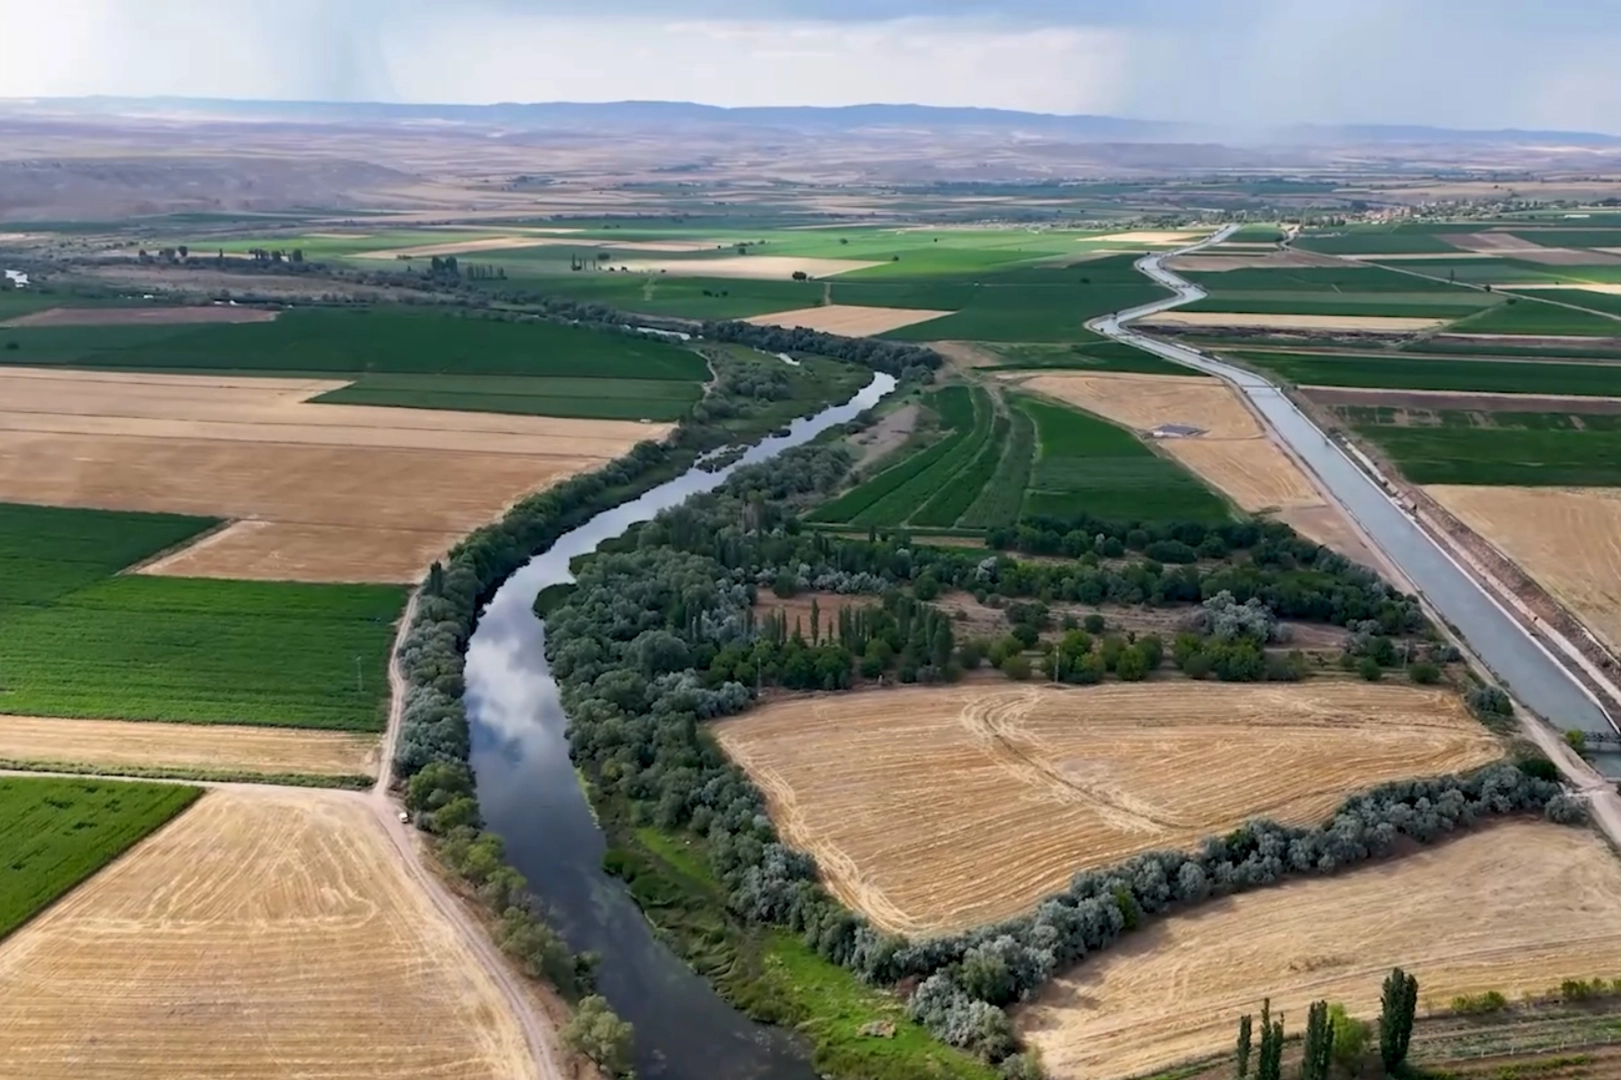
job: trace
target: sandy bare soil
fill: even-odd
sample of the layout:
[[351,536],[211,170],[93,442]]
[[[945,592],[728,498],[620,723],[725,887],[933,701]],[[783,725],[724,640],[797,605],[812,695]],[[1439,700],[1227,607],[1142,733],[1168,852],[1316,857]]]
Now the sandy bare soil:
[[1621,263],[1621,257],[1592,251],[1541,245],[1507,232],[1482,232],[1470,234],[1445,233],[1440,235],[1445,242],[1467,251],[1487,253],[1499,257],[1513,258],[1544,265],[1596,265]]
[[974,926],[1025,911],[1082,868],[1111,865],[1146,849],[1186,847],[1255,815],[1299,823],[1317,822],[1349,792],[1391,779],[1448,772],[1486,763],[1501,755],[1497,745],[1450,692],[1350,682],[1262,686],[1180,681],[1064,689],[989,684],[975,687],[894,689],[781,701],[714,726],[720,743],[766,792],[774,820],[792,843],[815,854],[833,892],[885,929],[920,935]]
[[769,615],[780,614],[785,617],[790,636],[797,628],[808,640],[812,633],[811,605],[814,600],[817,608],[817,621],[820,625],[822,634],[832,636],[836,634],[839,613],[841,609],[869,606],[877,602],[875,597],[843,596],[833,593],[807,593],[783,600],[766,590],[761,593],[754,606],[757,620]]
[[833,304],[752,317],[743,321],[758,325],[791,328],[804,328],[848,336],[870,336],[954,314],[953,312],[921,309],[872,307]]
[[1315,506],[1285,507],[1273,516],[1288,525],[1302,535],[1364,566],[1379,569],[1389,581],[1392,572],[1383,558],[1374,552],[1348,517],[1336,505],[1320,504]]
[[245,523],[205,538],[198,547],[148,567],[146,572],[323,581],[412,581],[461,534],[496,517],[518,498],[621,454],[639,439],[662,437],[670,426],[307,403],[307,398],[343,383],[323,380],[229,378],[6,369],[0,372],[0,500],[110,509],[163,511],[242,519]]
[[789,280],[796,271],[803,271],[811,278],[820,279],[884,264],[871,261],[802,257],[758,255],[733,256],[697,260],[613,259],[614,264],[633,273],[674,275],[678,276]]
[[1056,981],[1017,1018],[1019,1028],[1039,1049],[1054,1080],[1097,1080],[1145,1074],[1177,1062],[1230,1049],[1239,1015],[1256,1012],[1266,995],[1292,1035],[1301,1029],[1311,999],[1342,1001],[1353,1015],[1376,1019],[1382,978],[1396,964],[1418,976],[1422,1012],[1462,994],[1498,990],[1514,1001],[1524,991],[1543,992],[1568,979],[1621,968],[1621,864],[1596,835],[1536,821],[1495,825],[1443,845],[1334,877],[1303,880],[1246,894],[1150,925]]
[[3,327],[209,324],[214,323],[237,324],[273,321],[280,312],[263,308],[223,305],[208,306],[161,307],[143,308],[53,308],[35,312],[1,323]]
[[40,1080],[114,1076],[156,1080],[279,1079],[287,1076],[475,1080],[536,1077],[522,1033],[489,975],[449,922],[410,880],[363,796],[334,792],[232,789],[209,792],[197,805],[0,945],[0,1074]]
[[6,716],[0,723],[0,758],[42,766],[52,764],[92,765],[110,773],[132,767],[162,767],[273,774],[359,775],[372,773],[377,764],[377,735],[257,727]]
[[1425,491],[1513,562],[1581,620],[1615,652],[1621,652],[1621,490],[1608,488],[1533,488],[1449,485],[1430,485]]
[[1337,316],[1290,314],[1266,314],[1169,311],[1141,321],[1145,326],[1222,327],[1297,330],[1323,330],[1372,333],[1393,333],[1422,331],[1441,326],[1451,320],[1426,318],[1391,316]]
[[1159,245],[1169,245],[1189,243],[1208,234],[1201,231],[1151,230],[1136,230],[1086,238],[1082,242],[1096,242]]
[[852,445],[858,449],[860,456],[856,464],[858,468],[878,461],[905,443],[915,430],[920,408],[915,404],[906,404],[884,415],[876,424],[850,439]]

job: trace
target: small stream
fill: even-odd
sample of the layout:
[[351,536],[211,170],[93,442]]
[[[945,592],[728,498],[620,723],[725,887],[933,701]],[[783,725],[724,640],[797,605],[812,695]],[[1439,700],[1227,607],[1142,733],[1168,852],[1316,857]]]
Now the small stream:
[[649,1080],[815,1080],[803,1049],[783,1031],[751,1022],[719,998],[708,983],[659,942],[621,883],[600,869],[607,843],[577,782],[565,736],[566,719],[544,653],[545,626],[531,608],[539,591],[572,580],[569,562],[691,496],[718,487],[736,468],[764,461],[874,406],[897,386],[894,377],[880,373],[850,401],[791,424],[788,434],[767,438],[727,468],[710,473],[695,467],[631,502],[605,512],[563,537],[507,580],[489,602],[468,645],[466,703],[472,729],[472,763],[487,827],[504,839],[509,860],[526,878],[574,949],[600,953],[599,990],[636,1029],[638,1075]]

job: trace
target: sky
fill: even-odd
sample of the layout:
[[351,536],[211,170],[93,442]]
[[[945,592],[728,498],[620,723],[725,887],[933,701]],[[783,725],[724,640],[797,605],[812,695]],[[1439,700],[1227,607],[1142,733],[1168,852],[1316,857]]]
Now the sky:
[[111,95],[421,102],[680,100],[719,105],[835,105],[878,102],[990,107],[1267,127],[1303,123],[1412,123],[1479,128],[1515,127],[1621,132],[1621,2],[1610,0],[1209,0],[518,0],[0,0],[0,97]]

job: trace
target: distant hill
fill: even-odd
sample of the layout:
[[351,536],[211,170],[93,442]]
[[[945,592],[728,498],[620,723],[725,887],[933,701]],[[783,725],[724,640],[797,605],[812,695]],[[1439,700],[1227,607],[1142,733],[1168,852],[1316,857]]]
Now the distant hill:
[[1621,137],[1589,132],[1454,129],[1417,125],[1302,125],[1264,131],[1235,124],[1217,127],[1096,115],[1064,115],[996,109],[941,107],[904,104],[869,104],[840,107],[718,107],[685,102],[631,101],[604,103],[507,103],[467,105],[229,100],[225,99],[86,97],[78,98],[0,100],[3,112],[176,117],[288,123],[445,123],[513,129],[602,130],[755,128],[831,132],[886,128],[1041,135],[1076,142],[1123,143],[1215,143],[1292,146],[1426,144],[1621,146]]

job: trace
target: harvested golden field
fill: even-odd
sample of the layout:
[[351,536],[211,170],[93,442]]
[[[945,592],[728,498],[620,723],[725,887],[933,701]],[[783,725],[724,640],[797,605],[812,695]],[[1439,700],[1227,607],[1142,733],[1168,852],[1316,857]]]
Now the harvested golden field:
[[924,934],[961,929],[1017,914],[1063,886],[1079,869],[1111,865],[1147,849],[1187,847],[1256,815],[1297,823],[1316,822],[1352,791],[1397,778],[1444,773],[1485,764],[1501,756],[1497,744],[1450,692],[1366,683],[1247,685],[1182,681],[1067,689],[991,686],[901,689],[781,701],[714,726],[718,741],[766,792],[773,817],[791,843],[815,854],[833,893],[889,931]]
[[1517,565],[1590,628],[1613,651],[1621,652],[1621,490],[1609,488],[1539,488],[1433,485],[1423,489]]
[[141,1080],[279,1080],[286,1077],[481,1080],[536,1077],[521,1029],[489,976],[449,922],[408,877],[383,828],[362,797],[332,792],[234,789],[209,792],[196,805],[0,945],[0,1075],[46,1080],[113,1077]]
[[242,726],[45,718],[7,716],[0,720],[0,759],[46,767],[52,764],[90,765],[109,773],[131,768],[171,768],[271,774],[360,775],[375,772],[379,745],[378,736],[329,731]]
[[1521,820],[1497,825],[1447,843],[1333,878],[1306,879],[1245,894],[1149,925],[1056,981],[1017,1017],[1018,1028],[1038,1047],[1054,1080],[1097,1080],[1138,1075],[1231,1048],[1238,1018],[1269,996],[1291,1034],[1299,1032],[1310,1000],[1343,1001],[1350,1012],[1371,1020],[1378,1015],[1381,979],[1396,964],[1418,976],[1422,1010],[1458,995],[1498,990],[1514,1001],[1523,991],[1542,992],[1568,978],[1621,969],[1621,865],[1598,837],[1585,830]]
[[210,306],[133,308],[53,308],[35,312],[0,323],[4,327],[148,325],[204,324],[242,324],[274,321],[279,312],[262,308],[225,305]]
[[1202,438],[1247,438],[1263,434],[1259,423],[1234,391],[1219,379],[1196,376],[1171,376],[1116,373],[1065,373],[1041,375],[1023,382],[1022,387],[1063,401],[1142,432],[1170,423],[1190,425],[1206,433]]
[[803,272],[811,279],[818,279],[885,264],[871,261],[808,257],[754,255],[743,256],[732,255],[701,259],[668,260],[615,258],[611,261],[630,273],[790,281],[795,272]]
[[1262,436],[1248,439],[1168,439],[1161,444],[1164,450],[1179,462],[1233,499],[1243,509],[1251,512],[1323,505],[1323,499],[1302,470],[1269,438]]
[[953,312],[921,309],[872,307],[833,304],[752,317],[743,321],[756,325],[795,328],[801,327],[846,336],[870,336],[954,314]]
[[618,456],[640,439],[662,437],[669,425],[309,403],[308,398],[344,384],[329,380],[127,374],[0,369],[0,500],[103,509],[160,511],[238,519],[238,523],[144,569],[149,572],[218,577],[323,581],[413,581],[460,536],[495,517],[525,495]]
[[1452,320],[1444,319],[1392,316],[1347,316],[1170,311],[1140,321],[1144,326],[1217,327],[1297,330],[1318,330],[1375,333],[1400,333],[1429,330],[1443,325]]
[[1169,245],[1190,243],[1209,234],[1203,231],[1147,230],[1137,230],[1084,238],[1084,242],[1093,242],[1156,245]]

